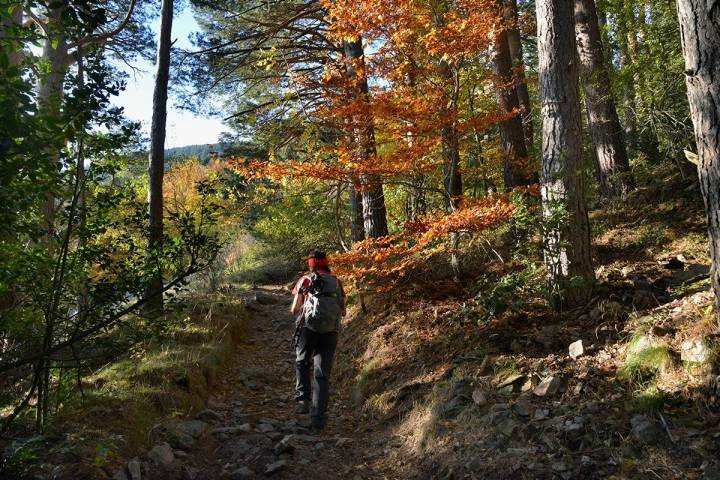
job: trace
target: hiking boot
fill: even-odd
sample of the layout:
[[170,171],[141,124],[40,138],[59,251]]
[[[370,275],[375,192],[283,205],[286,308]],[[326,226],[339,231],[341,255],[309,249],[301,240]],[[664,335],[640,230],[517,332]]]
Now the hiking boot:
[[321,420],[312,419],[310,429],[310,433],[313,434],[320,434],[323,430],[325,426],[325,422]]
[[306,400],[299,400],[296,406],[296,410],[295,410],[297,414],[308,414],[309,412],[309,402]]

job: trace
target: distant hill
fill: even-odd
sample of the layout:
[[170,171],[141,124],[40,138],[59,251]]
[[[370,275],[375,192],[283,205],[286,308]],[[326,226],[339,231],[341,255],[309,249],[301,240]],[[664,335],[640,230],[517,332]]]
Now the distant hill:
[[267,158],[267,150],[262,146],[248,142],[239,142],[234,144],[202,144],[190,145],[166,149],[165,153],[166,161],[166,166],[174,164],[190,158],[199,158],[202,163],[207,165],[210,159],[213,154],[221,154],[233,157],[256,158]]
[[221,144],[198,144],[196,145],[189,145],[180,147],[170,148],[165,151],[166,161],[169,163],[174,163],[180,160],[195,157],[199,158],[203,164],[208,164],[212,153],[222,153],[223,150]]

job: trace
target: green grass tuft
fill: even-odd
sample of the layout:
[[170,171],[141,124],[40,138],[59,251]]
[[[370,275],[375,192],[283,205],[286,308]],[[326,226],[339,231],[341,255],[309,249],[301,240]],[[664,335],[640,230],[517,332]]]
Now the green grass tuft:
[[641,411],[656,411],[661,410],[665,402],[665,393],[660,390],[655,382],[651,382],[650,384],[638,390],[634,394],[634,408]]
[[[672,364],[672,358],[669,347],[664,344],[654,344],[641,349],[629,351],[626,357],[624,365],[620,372],[620,378],[629,381],[641,381],[653,378],[666,371]],[[631,350],[629,346],[627,350]]]
[[653,411],[661,409],[665,402],[665,394],[657,387],[657,381],[659,377],[673,366],[673,358],[669,346],[652,337],[645,335],[635,335],[628,344],[624,364],[619,373],[619,378],[628,383],[632,391],[634,408],[641,411]]
[[354,402],[359,405],[363,404],[367,395],[367,389],[370,378],[374,371],[378,369],[380,362],[377,358],[372,358],[361,368],[355,379],[355,386],[352,397]]

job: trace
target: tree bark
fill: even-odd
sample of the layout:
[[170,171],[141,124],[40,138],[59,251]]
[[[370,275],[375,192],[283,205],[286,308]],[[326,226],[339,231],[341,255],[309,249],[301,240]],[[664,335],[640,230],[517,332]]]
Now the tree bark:
[[0,40],[8,38],[7,42],[9,43],[8,54],[8,61],[11,66],[17,66],[23,61],[23,46],[21,41],[14,39],[16,35],[16,31],[22,23],[23,12],[21,4],[19,3],[11,7],[7,15],[2,17],[0,21]]
[[173,0],[162,0],[160,34],[158,46],[151,126],[149,162],[149,176],[148,195],[149,201],[148,214],[149,218],[148,239],[148,265],[151,273],[148,282],[147,294],[150,299],[147,304],[146,313],[156,315],[162,313],[163,307],[162,291],[163,287],[162,269],[158,258],[163,245],[163,188],[168,89],[173,11]]
[[349,197],[349,203],[351,227],[351,242],[354,243],[364,240],[365,236],[364,229],[363,211],[362,200],[362,195],[358,190],[359,186],[357,182],[350,182],[348,191]]
[[[628,80],[628,75],[624,76],[622,84],[624,130],[627,143],[630,148],[637,151],[638,147],[638,133],[636,117],[637,110],[635,100],[635,89],[633,84],[634,74],[632,74]],[[636,34],[633,27],[625,16],[625,11],[617,17],[618,27],[618,35],[620,66],[622,70],[631,72],[634,67],[633,62],[633,48],[636,48],[637,42]]]
[[[522,119],[520,115],[516,115],[511,118],[500,123],[500,129],[504,161],[504,178],[505,188],[509,190],[516,187],[530,185],[537,181],[530,168],[528,154],[524,136]],[[497,34],[494,45],[492,63],[497,102],[501,113],[508,114],[520,108],[514,77],[508,40],[509,35],[506,29]]]
[[412,173],[409,176],[409,184],[407,188],[406,213],[406,218],[411,221],[413,221],[427,214],[427,201],[425,187],[425,178],[424,174]]
[[459,80],[456,73],[447,61],[439,60],[439,72],[446,89],[448,89],[447,98],[440,111],[440,117],[443,121],[441,128],[441,147],[440,152],[443,163],[443,183],[446,194],[446,210],[451,211],[457,210],[462,192],[462,181],[460,169],[459,136],[454,118],[459,90]]
[[[388,235],[388,230],[382,181],[377,175],[362,175],[360,179],[365,238],[376,238]],[[350,79],[356,79],[357,85],[354,89],[356,98],[367,103],[369,93],[367,79],[363,73],[361,78],[357,79],[358,73],[353,66],[353,62],[364,62],[364,53],[362,45],[362,40],[359,38],[353,41],[344,41],[344,55],[349,60],[348,71]],[[371,161],[376,155],[375,137],[372,117],[368,114],[361,118],[357,130],[359,153],[364,163]]]
[[681,38],[685,61],[685,68],[688,96],[698,150],[698,173],[706,208],[712,266],[711,277],[716,299],[717,328],[720,328],[720,27],[720,4],[703,0],[678,0],[677,7],[681,30]]
[[566,0],[536,0],[538,34],[539,75],[542,128],[542,190],[543,214],[546,224],[544,255],[547,269],[551,302],[556,309],[578,305],[587,300],[594,278],[590,252],[590,231],[584,196],[584,181],[582,173],[582,145],[574,23],[572,3]]
[[[47,33],[44,40],[42,57],[47,66],[46,72],[40,77],[38,91],[38,109],[48,118],[59,119],[64,92],[64,79],[70,64],[68,53],[68,45],[62,17],[65,6],[60,4],[48,8],[46,25]],[[48,191],[42,207],[43,220],[49,236],[55,232],[55,219],[56,205],[54,192]],[[49,160],[59,172],[60,167],[59,162],[60,152],[52,148],[48,153]]]
[[580,72],[584,89],[588,124],[595,151],[596,169],[601,196],[605,198],[621,198],[633,187],[633,183],[624,138],[611,88],[609,72],[604,57],[604,51],[596,7],[594,0],[575,0],[575,26]]
[[[410,172],[408,176],[409,182],[407,186],[407,196],[405,208],[406,218],[411,221],[427,214],[427,202],[425,186],[425,174],[421,172]],[[411,60],[412,64],[407,79],[407,86],[414,91],[417,87],[416,82],[416,71],[417,67],[413,60]],[[408,131],[405,135],[405,143],[408,149],[412,149],[414,142],[414,138],[411,129],[413,122],[407,121]]]
[[512,68],[514,72],[516,80],[516,91],[519,105],[522,110],[522,122],[526,148],[528,151],[532,150],[532,146],[534,141],[534,130],[532,114],[532,106],[524,70],[524,64],[522,44],[520,32],[518,27],[519,23],[517,5],[517,0],[503,0],[503,14],[507,29],[507,38]]

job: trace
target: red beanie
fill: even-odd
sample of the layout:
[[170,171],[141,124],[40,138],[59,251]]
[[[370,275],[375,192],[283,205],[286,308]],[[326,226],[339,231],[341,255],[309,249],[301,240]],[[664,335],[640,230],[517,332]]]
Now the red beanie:
[[326,267],[330,264],[327,258],[310,258],[309,257],[308,262],[309,267],[313,268],[322,267]]

